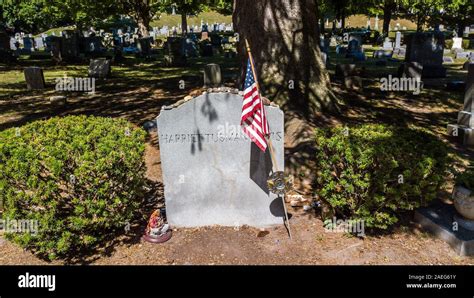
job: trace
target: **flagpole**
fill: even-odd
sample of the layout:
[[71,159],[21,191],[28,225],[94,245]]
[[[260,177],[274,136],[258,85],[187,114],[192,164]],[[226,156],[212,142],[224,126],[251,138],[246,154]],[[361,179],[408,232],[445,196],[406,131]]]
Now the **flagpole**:
[[[257,91],[262,102],[262,107],[263,105],[263,99],[261,95],[257,76],[255,69],[250,47],[248,40],[245,38],[246,49],[248,53],[251,66],[252,70],[255,80]],[[274,171],[277,172],[279,171],[278,164],[276,161],[275,154],[273,150],[273,146],[271,140],[267,133],[265,137],[267,141],[272,162],[274,166]],[[292,239],[292,237],[290,225],[286,206],[284,198],[284,196],[282,196],[282,202],[284,210],[286,220],[290,239]]]

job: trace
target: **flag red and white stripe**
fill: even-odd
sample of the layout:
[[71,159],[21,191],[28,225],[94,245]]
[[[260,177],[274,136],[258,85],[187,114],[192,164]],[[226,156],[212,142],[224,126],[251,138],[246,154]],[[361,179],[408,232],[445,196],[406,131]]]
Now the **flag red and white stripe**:
[[269,132],[269,130],[265,110],[262,99],[260,97],[255,77],[253,73],[250,60],[251,58],[249,57],[244,88],[244,96],[241,119],[241,123],[243,130],[246,134],[264,153],[267,147],[267,142],[265,137]]

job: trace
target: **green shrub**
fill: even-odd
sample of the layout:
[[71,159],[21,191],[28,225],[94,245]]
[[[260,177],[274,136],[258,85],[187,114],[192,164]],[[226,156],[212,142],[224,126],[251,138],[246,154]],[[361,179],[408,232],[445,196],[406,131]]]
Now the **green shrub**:
[[79,116],[70,116],[31,123],[19,128],[13,128],[0,132],[0,199],[4,204],[3,219],[36,220],[39,226],[38,233],[7,233],[7,237],[20,245],[48,258],[64,257],[72,253],[92,248],[104,240],[106,235],[117,228],[123,228],[138,206],[144,182],[144,164],[143,159],[145,134],[143,130],[134,128],[127,121],[119,119]]
[[472,165],[471,167],[456,176],[456,185],[459,185],[467,188],[471,190],[474,190],[474,168]]
[[380,125],[363,125],[350,128],[339,127],[327,130],[321,129],[316,131],[316,144],[318,153],[316,159],[316,178],[314,182],[314,188],[320,198],[328,204],[338,216],[354,220],[363,220],[366,228],[386,229],[398,221],[399,212],[405,210],[412,210],[434,199],[445,178],[447,161],[447,148],[442,142],[430,134],[417,130]]

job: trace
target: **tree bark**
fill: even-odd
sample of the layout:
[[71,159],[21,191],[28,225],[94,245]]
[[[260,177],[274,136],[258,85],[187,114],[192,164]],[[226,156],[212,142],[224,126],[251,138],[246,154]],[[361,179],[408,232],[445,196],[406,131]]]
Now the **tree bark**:
[[382,31],[384,35],[388,36],[390,24],[392,17],[393,4],[392,0],[386,0],[384,1],[384,5],[383,14],[384,12],[383,19],[383,31]]
[[256,68],[257,75],[263,95],[271,99],[286,109],[301,112],[306,117],[310,117],[313,111],[338,110],[337,99],[331,91],[329,77],[322,60],[319,48],[319,32],[316,0],[240,0],[235,2],[233,21],[240,38],[239,47],[243,73],[246,69],[247,57],[245,46],[245,38],[249,41]]
[[148,29],[149,29],[150,18],[145,16],[142,16],[137,19],[137,22],[139,30],[139,31],[142,37],[149,37],[149,33]]
[[185,36],[188,32],[187,17],[186,13],[182,13],[181,16],[182,31],[182,35]]

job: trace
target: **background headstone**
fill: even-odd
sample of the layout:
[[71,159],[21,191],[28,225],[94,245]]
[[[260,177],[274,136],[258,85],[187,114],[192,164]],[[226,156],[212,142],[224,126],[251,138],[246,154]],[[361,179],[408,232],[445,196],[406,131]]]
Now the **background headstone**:
[[[267,150],[264,154],[242,131],[240,125],[243,96],[231,93],[206,93],[180,105],[172,107],[164,107],[157,119],[158,134],[165,195],[167,219],[171,226],[186,227],[193,227],[211,225],[234,226],[248,225],[258,227],[265,227],[283,223],[283,211],[282,200],[268,190],[267,182],[272,168],[272,161]],[[265,106],[278,168],[284,169],[284,131],[283,112],[277,107]]]
[[216,87],[220,86],[222,82],[222,78],[221,69],[219,65],[217,64],[206,64],[204,68],[204,86],[207,87]]
[[43,72],[41,68],[39,67],[28,67],[24,69],[24,73],[28,91],[29,90],[34,90],[43,89],[45,88],[45,84]]
[[460,112],[458,114],[457,124],[448,124],[448,134],[455,137],[462,143],[466,146],[474,147],[474,64],[468,64],[468,75],[466,81],[466,89],[464,99],[464,103],[463,110]]
[[109,75],[111,71],[110,60],[108,60],[104,58],[100,58],[98,59],[91,59],[90,61],[88,73],[89,73],[89,76],[99,78],[106,78],[104,77],[110,76]]
[[442,65],[443,61],[444,39],[443,33],[439,32],[435,32],[425,33],[419,32],[417,33],[406,35],[407,47],[405,58],[405,62],[419,62],[423,67],[423,71],[422,76],[428,78],[446,77],[446,70]]

